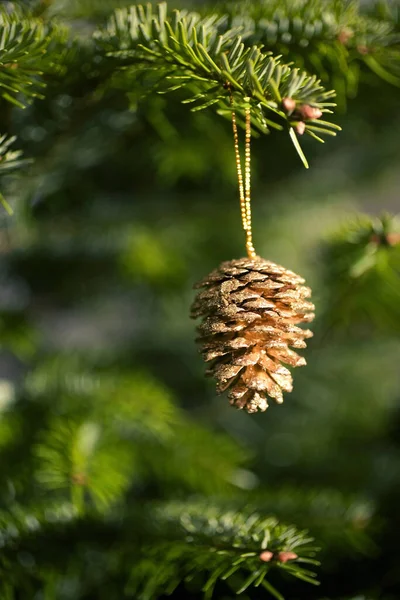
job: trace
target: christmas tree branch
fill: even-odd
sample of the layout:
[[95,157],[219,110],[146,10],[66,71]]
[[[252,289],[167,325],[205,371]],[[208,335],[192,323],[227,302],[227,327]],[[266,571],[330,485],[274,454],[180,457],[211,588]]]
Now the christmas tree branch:
[[334,135],[339,127],[327,121],[319,120],[323,113],[330,113],[333,106],[334,91],[325,91],[317,78],[281,62],[280,58],[266,53],[258,46],[246,46],[237,28],[227,28],[227,17],[214,15],[202,18],[199,14],[176,10],[172,15],[168,14],[166,3],[161,3],[154,12],[152,5],[134,6],[116,11],[105,30],[97,34],[96,38],[106,51],[117,60],[122,68],[136,74],[150,72],[157,73],[158,91],[173,91],[184,87],[189,93],[189,97],[184,100],[195,105],[192,110],[199,110],[215,105],[220,113],[230,116],[232,95],[236,109],[240,114],[248,102],[252,106],[252,125],[265,133],[272,127],[281,129],[285,126],[289,129],[296,148],[303,159],[294,131],[295,127],[300,134],[305,132],[322,142],[321,135]]
[[3,98],[21,108],[25,108],[26,102],[36,97],[42,97],[40,90],[45,86],[41,78],[44,73],[55,68],[57,61],[56,47],[53,53],[47,52],[54,41],[58,42],[65,37],[65,32],[59,27],[51,25],[44,25],[42,21],[29,16],[17,9],[9,10],[3,6],[0,10],[0,90]]
[[[56,578],[60,581],[65,573],[65,565],[78,560],[79,572],[85,571],[93,551],[106,566],[113,557],[113,572],[126,587],[128,593],[139,600],[152,600],[162,594],[171,594],[180,583],[189,582],[194,576],[200,580],[205,599],[211,599],[216,583],[223,582],[236,593],[241,593],[251,587],[263,587],[274,599],[283,600],[282,594],[269,581],[270,572],[279,571],[312,584],[317,584],[313,568],[319,564],[315,557],[316,551],[308,534],[292,526],[279,523],[277,519],[248,510],[226,511],[216,503],[211,507],[206,502],[178,503],[150,504],[146,508],[135,506],[123,510],[123,516],[110,513],[106,520],[93,513],[82,517],[70,503],[51,503],[28,507],[17,505],[0,513],[0,537],[2,544],[2,554],[0,560],[1,587],[7,585],[13,590],[19,589],[19,568],[10,570],[10,565],[18,566],[17,556],[30,555],[36,564],[35,578],[39,578],[41,591]],[[97,584],[108,583],[109,573],[106,568],[96,575]],[[29,581],[29,572],[23,572],[24,581]],[[58,552],[51,551],[57,546]]]
[[[15,136],[8,136],[5,134],[0,136],[0,175],[13,171],[24,165],[27,165],[30,161],[26,159],[22,159],[22,151],[18,150],[10,150],[10,146],[15,142],[16,138]],[[0,202],[9,215],[13,214],[13,210],[6,200],[0,192]]]
[[162,592],[172,593],[181,582],[189,581],[196,575],[203,579],[202,589],[206,599],[211,598],[216,584],[223,580],[239,595],[251,586],[264,588],[275,598],[282,600],[281,594],[268,580],[271,569],[281,569],[290,575],[316,585],[315,573],[307,567],[320,564],[315,559],[315,549],[311,544],[313,540],[306,533],[280,523],[273,517],[266,517],[250,511],[226,511],[200,502],[195,504],[173,504],[161,507],[153,517],[158,535],[141,548],[141,558],[132,572],[129,589],[141,600],[150,600]]
[[365,64],[381,78],[395,85],[400,86],[400,40],[395,7],[381,2],[363,6],[358,1],[342,2],[331,0],[312,2],[305,0],[292,1],[288,0],[280,1],[259,0],[255,2],[227,3],[221,8],[221,14],[229,14],[229,27],[240,28],[248,43],[263,44],[266,49],[271,49],[294,61],[296,65],[317,73],[323,80],[332,83],[339,93],[343,90],[349,95],[355,95],[360,75],[360,65]]
[[[60,68],[57,59],[62,50],[59,42],[65,39],[65,31],[58,26],[46,25],[15,7],[1,6],[0,11],[0,93],[3,99],[20,108],[25,108],[27,104],[35,98],[42,98],[42,90],[45,84],[42,78],[45,72],[55,71]],[[0,174],[17,169],[28,162],[21,160],[21,151],[12,151],[8,148],[17,138],[0,135]],[[0,192],[0,202],[8,213],[12,214],[13,210]],[[49,55],[49,48],[53,51]]]
[[[26,381],[25,392],[32,399],[52,404],[56,396],[63,411],[63,418],[55,417],[38,433],[33,451],[35,458],[35,477],[41,489],[51,491],[64,501],[70,500],[81,513],[95,506],[97,510],[104,511],[121,499],[128,486],[145,482],[144,475],[174,490],[181,489],[203,493],[228,492],[235,487],[234,481],[237,470],[243,467],[248,454],[224,435],[209,431],[193,422],[185,413],[176,406],[168,391],[160,384],[145,374],[101,373],[84,366],[79,358],[60,355],[42,363],[39,369],[32,371]],[[112,455],[107,451],[111,446],[114,450]],[[182,446],[186,450],[182,456]]]
[[0,174],[12,171],[22,166],[26,165],[29,161],[25,159],[22,159],[22,151],[18,150],[11,150],[10,147],[16,140],[15,136],[0,135]]
[[328,312],[325,316],[329,332],[334,325],[336,330],[346,331],[346,337],[353,329],[357,330],[363,322],[367,322],[370,330],[372,325],[377,331],[386,331],[392,335],[399,331],[400,317],[400,306],[398,300],[400,296],[400,224],[398,218],[388,213],[379,218],[362,215],[347,223],[326,242],[323,249],[326,268],[325,288],[330,297]]

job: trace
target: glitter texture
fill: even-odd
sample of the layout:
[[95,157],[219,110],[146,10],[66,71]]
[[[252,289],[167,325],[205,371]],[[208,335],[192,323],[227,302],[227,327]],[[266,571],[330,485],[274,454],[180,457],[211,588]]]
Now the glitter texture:
[[216,379],[218,393],[227,392],[231,404],[250,413],[267,410],[268,405],[267,398],[273,398],[278,404],[283,402],[283,392],[292,392],[293,382],[291,372],[283,364],[293,367],[305,365],[307,361],[290,348],[306,348],[306,339],[312,337],[312,331],[296,326],[314,319],[314,305],[307,299],[311,294],[310,288],[304,286],[304,280],[296,274],[280,266],[259,257],[234,260],[225,262],[195,287],[201,289],[192,305],[192,318],[202,317],[203,321],[199,327],[201,350],[206,362],[210,363],[207,373]]

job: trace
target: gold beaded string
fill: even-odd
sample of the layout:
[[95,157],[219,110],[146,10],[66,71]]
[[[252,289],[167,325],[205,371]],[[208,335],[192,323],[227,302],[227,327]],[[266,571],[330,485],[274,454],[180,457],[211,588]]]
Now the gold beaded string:
[[246,214],[246,248],[249,257],[254,258],[256,254],[253,244],[252,237],[252,226],[251,203],[251,113],[250,104],[247,102],[245,109],[245,118],[246,122],[245,139],[245,197],[244,202]]
[[232,109],[232,123],[236,163],[238,179],[241,214],[243,227],[246,237],[246,247],[248,258],[256,258],[256,253],[253,245],[252,236],[251,213],[251,112],[250,105],[247,98],[245,98],[246,103],[245,110],[245,143],[244,180],[243,182],[242,164],[240,154],[238,129],[237,125],[236,114],[233,107],[233,97],[231,93],[230,98]]

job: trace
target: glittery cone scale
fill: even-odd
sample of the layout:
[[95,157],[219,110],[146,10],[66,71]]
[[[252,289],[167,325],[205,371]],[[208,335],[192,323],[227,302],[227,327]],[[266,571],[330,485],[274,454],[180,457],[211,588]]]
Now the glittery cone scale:
[[292,374],[282,363],[293,367],[305,365],[305,360],[292,350],[306,347],[305,339],[312,337],[312,331],[296,326],[301,323],[307,323],[313,320],[314,305],[307,300],[311,293],[301,277],[283,267],[257,257],[226,261],[195,287],[204,289],[198,293],[192,307],[192,318],[202,317],[203,321],[199,327],[199,341],[205,361],[211,363],[207,373],[217,379],[217,391],[221,393],[227,390],[231,404],[250,413],[267,410],[267,396],[279,403],[283,402],[283,391],[292,392]]

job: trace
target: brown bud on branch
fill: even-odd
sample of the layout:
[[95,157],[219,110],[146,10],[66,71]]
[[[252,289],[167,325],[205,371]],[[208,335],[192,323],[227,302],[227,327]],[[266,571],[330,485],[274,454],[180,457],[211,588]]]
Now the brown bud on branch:
[[282,103],[284,110],[289,114],[290,114],[295,110],[296,106],[296,102],[294,99],[287,97],[285,98],[283,98]]
[[323,113],[322,112],[319,108],[313,107],[307,104],[305,104],[299,107],[298,107],[297,111],[301,116],[304,120],[313,119],[317,119],[321,117]]
[[303,135],[305,131],[306,127],[305,123],[302,121],[300,121],[296,124],[295,129],[296,131],[299,135]]
[[337,37],[338,41],[345,46],[354,35],[354,33],[351,29],[347,28],[343,28],[339,33]]
[[260,559],[265,562],[270,562],[272,559],[274,555],[273,556],[273,552],[266,550],[265,549],[259,556]]
[[282,563],[285,563],[291,560],[294,560],[298,558],[298,556],[296,553],[289,551],[278,552],[278,561]]

